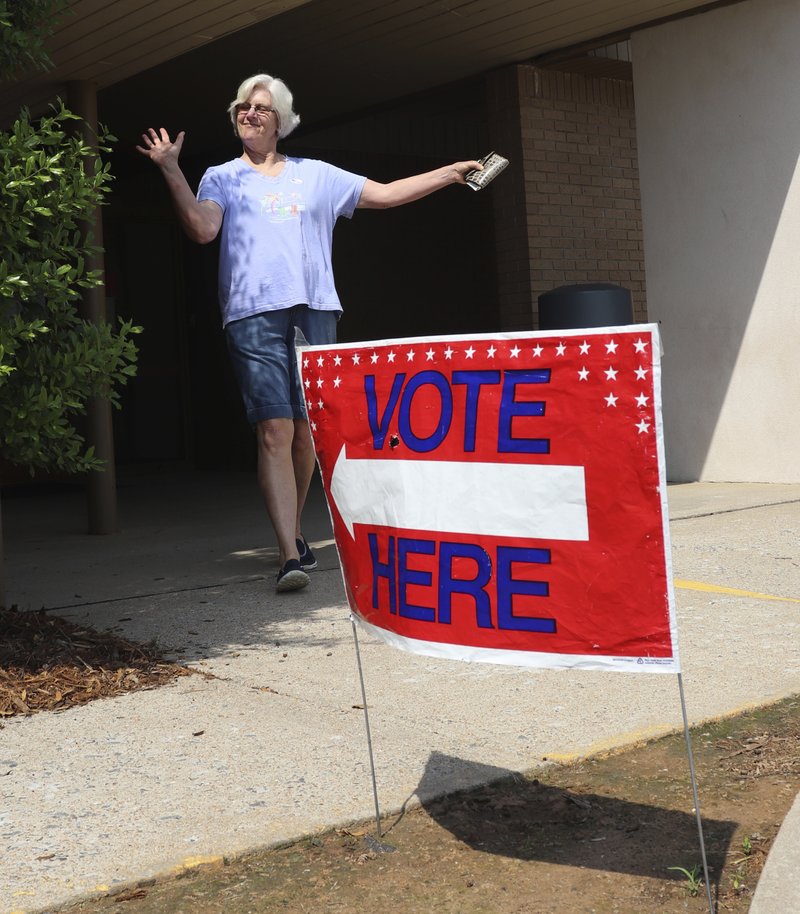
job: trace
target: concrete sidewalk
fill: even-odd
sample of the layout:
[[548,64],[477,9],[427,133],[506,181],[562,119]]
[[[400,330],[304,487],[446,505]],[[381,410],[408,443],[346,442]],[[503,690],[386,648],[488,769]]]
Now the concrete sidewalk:
[[[313,491],[305,532],[321,561],[310,588],[298,594],[275,595],[276,551],[250,474],[134,476],[120,483],[120,534],[108,537],[85,536],[85,503],[80,488],[20,495],[7,491],[3,504],[9,598],[23,609],[41,608],[141,641],[151,640],[215,678],[186,677],[167,687],[86,705],[66,712],[11,719],[0,733],[0,839],[0,914],[35,911],[110,888],[373,815],[373,802],[351,627],[326,509],[318,488]],[[535,766],[542,758],[567,759],[682,727],[678,690],[674,676],[539,671],[437,660],[404,654],[360,635],[383,813],[398,809],[412,797],[424,798]],[[800,486],[694,484],[669,488],[675,578],[744,591],[751,595],[678,588],[678,621],[684,685],[690,719],[695,723],[800,692]],[[751,911],[759,914],[800,910],[800,815],[797,803],[774,847]]]

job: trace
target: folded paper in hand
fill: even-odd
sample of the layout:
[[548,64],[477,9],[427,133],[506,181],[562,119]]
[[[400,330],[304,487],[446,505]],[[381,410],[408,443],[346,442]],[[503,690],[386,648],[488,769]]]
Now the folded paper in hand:
[[509,164],[508,160],[495,152],[491,152],[479,160],[483,167],[482,170],[472,170],[465,175],[465,180],[468,186],[477,191],[484,187],[488,184],[504,170]]

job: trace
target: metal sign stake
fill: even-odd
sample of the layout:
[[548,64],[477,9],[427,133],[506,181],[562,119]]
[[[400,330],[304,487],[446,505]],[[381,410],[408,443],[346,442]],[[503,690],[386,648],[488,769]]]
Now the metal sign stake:
[[700,809],[698,788],[692,750],[682,678],[682,673],[677,673],[684,730],[693,794],[694,806],[696,817],[703,870],[708,903],[709,914],[714,914],[714,907],[706,855],[704,836]]
[[367,702],[356,623],[352,612],[350,616],[354,640],[356,657],[360,682],[368,748],[373,792],[375,810],[376,832],[378,841],[376,843],[380,846],[380,839],[382,835],[376,776]]

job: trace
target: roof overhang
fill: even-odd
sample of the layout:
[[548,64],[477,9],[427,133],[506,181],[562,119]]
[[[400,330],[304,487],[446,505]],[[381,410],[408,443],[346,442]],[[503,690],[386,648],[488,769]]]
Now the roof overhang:
[[[169,76],[180,73],[203,86],[224,82],[226,98],[241,78],[263,70],[283,77],[292,87],[303,86],[306,117],[363,107],[561,49],[621,37],[634,28],[710,6],[692,0],[429,0],[72,0],[48,45],[55,67],[46,73],[30,74],[3,90],[0,117],[6,123],[21,104],[40,111],[57,95],[64,95],[69,81],[89,81],[101,92],[136,78],[143,92],[154,90],[164,65]],[[162,81],[160,92],[171,91]]]

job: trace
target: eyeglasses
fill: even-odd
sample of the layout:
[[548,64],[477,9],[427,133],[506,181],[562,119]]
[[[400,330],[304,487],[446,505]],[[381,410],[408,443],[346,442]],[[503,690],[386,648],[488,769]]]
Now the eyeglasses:
[[246,114],[252,109],[253,109],[258,117],[266,117],[271,113],[277,114],[276,110],[272,107],[261,104],[244,103],[236,104],[235,108],[237,115]]

